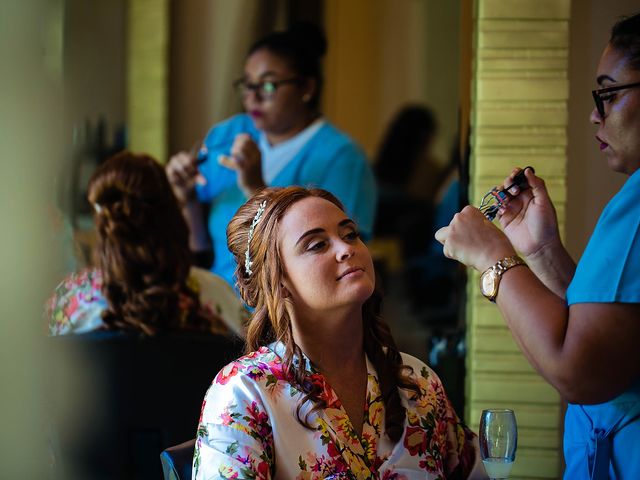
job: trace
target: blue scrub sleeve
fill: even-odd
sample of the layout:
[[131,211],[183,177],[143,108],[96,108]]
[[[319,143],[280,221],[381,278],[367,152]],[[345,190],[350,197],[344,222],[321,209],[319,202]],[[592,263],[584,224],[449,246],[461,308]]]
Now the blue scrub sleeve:
[[567,291],[567,301],[569,305],[576,303],[606,303],[610,302],[629,303],[640,303],[640,230],[640,170],[630,177],[622,188],[610,202],[603,212],[584,252],[579,262],[573,279]]

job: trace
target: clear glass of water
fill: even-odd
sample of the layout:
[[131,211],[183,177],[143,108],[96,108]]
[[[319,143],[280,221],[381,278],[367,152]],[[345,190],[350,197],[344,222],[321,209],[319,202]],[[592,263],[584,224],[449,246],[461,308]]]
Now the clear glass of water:
[[508,409],[488,409],[482,411],[480,422],[479,440],[481,457],[487,474],[491,479],[504,479],[508,478],[515,459],[515,455],[517,447],[517,427],[515,415],[513,411]]

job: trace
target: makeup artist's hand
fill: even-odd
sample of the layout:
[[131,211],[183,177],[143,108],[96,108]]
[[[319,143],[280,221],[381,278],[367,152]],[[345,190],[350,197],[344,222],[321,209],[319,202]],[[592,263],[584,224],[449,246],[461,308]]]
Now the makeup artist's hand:
[[194,197],[195,189],[195,184],[203,184],[207,182],[198,169],[196,153],[181,151],[170,158],[166,168],[167,177],[174,193],[179,201],[183,204]]
[[245,195],[248,198],[257,191],[266,187],[262,174],[262,163],[261,153],[257,145],[248,134],[243,133],[236,136],[232,147],[230,156],[220,156],[219,159],[220,164],[237,172],[237,177],[238,185]]
[[514,254],[515,250],[505,235],[476,208],[472,206],[466,206],[463,210],[455,215],[449,225],[438,230],[435,234],[436,240],[443,244],[443,252],[446,257],[454,259],[481,272],[487,269],[500,259]]
[[[504,207],[499,210],[497,217],[505,233],[515,248],[526,257],[539,253],[546,248],[560,242],[560,238],[556,213],[543,180],[535,175],[531,169],[525,169],[525,175],[529,188],[512,187],[508,192],[514,196],[506,202]],[[514,177],[522,170],[516,167],[504,181],[504,189],[512,184]]]

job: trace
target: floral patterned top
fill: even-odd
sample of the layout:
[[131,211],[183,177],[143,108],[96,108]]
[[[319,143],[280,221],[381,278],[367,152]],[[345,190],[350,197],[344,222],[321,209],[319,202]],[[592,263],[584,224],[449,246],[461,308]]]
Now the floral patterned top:
[[[436,374],[417,358],[403,354],[403,363],[412,367],[421,392],[419,396],[401,389],[402,402],[407,409],[405,429],[401,439],[395,444],[385,435],[384,406],[375,370],[367,358],[368,379],[363,430],[360,438],[355,431],[339,399],[321,374],[305,359],[309,379],[322,385],[327,407],[310,414],[308,420],[313,430],[304,427],[297,419],[296,409],[303,395],[287,381],[279,353],[283,351],[283,344],[277,343],[241,358],[221,369],[205,396],[198,428],[193,464],[194,480],[217,479],[289,479],[304,480],[332,478],[393,480],[467,478],[472,469],[478,468],[475,436],[457,417]],[[302,409],[302,416],[311,409],[309,401]]]
[[[85,269],[68,276],[59,284],[45,306],[49,335],[79,334],[96,330],[103,326],[101,314],[107,306],[107,301],[102,292],[103,279],[101,270],[96,269]],[[203,309],[224,320],[226,327],[237,334],[241,334],[249,314],[229,285],[220,277],[200,268],[192,267],[186,284],[199,295],[201,304]],[[190,301],[186,295],[180,301]]]

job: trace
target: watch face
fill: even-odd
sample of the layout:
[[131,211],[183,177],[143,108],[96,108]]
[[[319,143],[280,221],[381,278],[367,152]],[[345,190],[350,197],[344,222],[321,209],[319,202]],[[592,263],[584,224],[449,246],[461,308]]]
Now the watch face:
[[481,280],[481,290],[484,296],[491,297],[494,293],[495,287],[495,283],[496,279],[493,271],[489,271],[482,275]]

